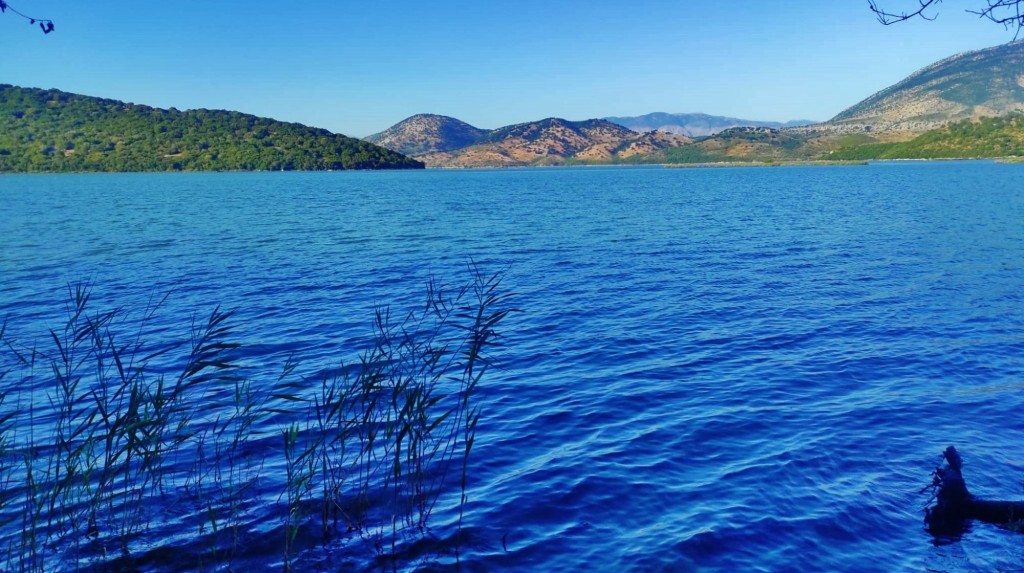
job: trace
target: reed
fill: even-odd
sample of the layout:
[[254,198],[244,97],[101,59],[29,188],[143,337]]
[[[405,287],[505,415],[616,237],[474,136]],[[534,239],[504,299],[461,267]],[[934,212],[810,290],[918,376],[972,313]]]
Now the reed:
[[[379,553],[396,561],[401,544],[412,537],[429,535],[428,521],[440,497],[450,491],[460,499],[459,532],[471,473],[470,457],[481,412],[478,393],[500,323],[511,311],[500,289],[501,273],[485,275],[471,263],[472,282],[454,289],[430,280],[422,307],[398,315],[388,307],[377,308],[372,325],[372,343],[356,360],[312,381],[297,375],[297,362],[289,357],[278,379],[263,383],[246,379],[235,361],[238,351],[232,313],[215,308],[205,320],[193,321],[190,338],[177,344],[147,344],[148,326],[166,299],[152,301],[136,321],[123,309],[93,312],[90,285],[70,285],[64,326],[50,331],[43,351],[12,338],[6,323],[0,324],[0,563],[4,571],[52,571],[114,566],[145,569],[167,540],[159,538],[184,523],[193,526],[195,542],[175,559],[187,569],[230,570],[249,559],[255,540],[278,527],[283,569],[296,569],[297,560],[317,560],[317,544],[332,552],[366,546],[351,540],[371,540]],[[279,506],[277,525],[267,523],[267,506]],[[278,440],[268,440],[277,425]]]

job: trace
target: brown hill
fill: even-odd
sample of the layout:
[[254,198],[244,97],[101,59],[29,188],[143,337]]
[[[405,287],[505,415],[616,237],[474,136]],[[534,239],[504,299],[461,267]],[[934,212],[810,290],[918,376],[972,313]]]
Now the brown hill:
[[[392,149],[401,149],[432,167],[509,167],[563,164],[567,162],[610,162],[669,147],[687,144],[693,140],[684,136],[659,132],[639,134],[619,125],[600,119],[575,122],[557,118],[549,118],[544,120],[513,125],[482,133],[473,139],[466,137],[460,140],[438,137],[428,140],[423,134],[425,130],[416,131],[400,128],[401,124],[382,133],[392,132],[394,138],[372,140]],[[417,144],[422,151],[413,151]],[[412,141],[401,137],[414,137]]]
[[619,159],[627,159],[654,154],[665,150],[677,148],[692,144],[694,140],[687,136],[681,134],[655,130],[646,132],[621,144],[615,153],[615,157]]

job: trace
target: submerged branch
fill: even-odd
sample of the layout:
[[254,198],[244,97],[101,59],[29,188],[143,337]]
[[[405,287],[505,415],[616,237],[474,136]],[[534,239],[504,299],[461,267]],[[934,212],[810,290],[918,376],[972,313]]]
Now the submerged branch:
[[962,460],[955,447],[951,446],[944,451],[945,466],[934,469],[932,483],[922,491],[932,490],[932,499],[936,503],[926,509],[925,521],[928,531],[938,537],[957,537],[964,532],[970,520],[977,520],[1004,526],[1017,527],[1024,521],[1024,501],[997,501],[978,498],[969,492],[962,475]]

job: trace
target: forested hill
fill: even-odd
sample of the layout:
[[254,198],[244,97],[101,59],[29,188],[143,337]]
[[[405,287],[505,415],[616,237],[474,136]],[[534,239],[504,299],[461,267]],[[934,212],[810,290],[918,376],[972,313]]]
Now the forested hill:
[[365,141],[294,123],[287,123],[231,111],[162,109],[52,90],[24,88],[0,84],[0,172],[135,171],[204,170],[320,170],[422,168],[423,163]]

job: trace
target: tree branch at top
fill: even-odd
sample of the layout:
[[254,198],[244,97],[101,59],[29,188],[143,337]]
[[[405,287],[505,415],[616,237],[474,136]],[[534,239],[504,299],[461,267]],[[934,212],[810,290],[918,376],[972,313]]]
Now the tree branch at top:
[[[1024,12],[1022,8],[1024,0],[973,0],[982,5],[976,9],[966,9],[965,11],[1004,26],[1007,29],[1016,28],[1015,40],[1024,26]],[[934,20],[937,16],[937,7],[943,0],[916,0],[916,6],[912,9],[901,11],[891,11],[879,5],[876,0],[868,0],[870,8],[880,23],[884,25],[889,25],[919,17],[926,20]],[[929,8],[936,8],[936,11],[930,11]]]
[[51,19],[40,18],[36,18],[25,14],[17,10],[4,0],[0,0],[0,13],[5,13],[9,12],[25,19],[32,25],[38,23],[44,34],[48,34],[54,31],[54,25]]

